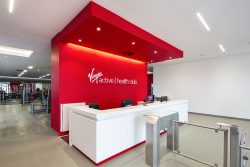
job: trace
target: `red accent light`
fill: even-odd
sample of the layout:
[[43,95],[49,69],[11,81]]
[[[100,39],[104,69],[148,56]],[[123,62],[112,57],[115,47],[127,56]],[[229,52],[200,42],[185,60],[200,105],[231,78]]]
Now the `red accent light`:
[[144,64],[146,63],[141,61],[128,58],[118,55],[102,51],[86,47],[70,43],[68,43],[67,46],[68,46],[75,49],[79,49],[89,53],[99,55],[112,58],[115,59],[116,59],[132,63],[140,64]]
[[135,42],[132,42],[132,45],[135,45]]
[[60,137],[66,136],[69,135],[69,131],[65,131],[67,132],[59,132],[56,134]]

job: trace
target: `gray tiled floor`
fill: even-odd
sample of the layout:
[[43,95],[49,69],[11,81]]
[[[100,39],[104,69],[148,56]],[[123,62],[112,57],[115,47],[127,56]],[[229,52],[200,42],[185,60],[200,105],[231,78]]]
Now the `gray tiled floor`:
[[[56,136],[54,132],[50,128],[50,121],[49,114],[43,113],[32,114],[29,112],[29,106],[22,107],[19,105],[0,105],[0,167],[45,167],[90,167],[95,166],[76,149],[74,147],[70,147],[62,140]],[[180,150],[190,155],[209,162],[216,162],[221,164],[222,153],[221,148],[222,142],[222,135],[209,131],[202,131],[199,129],[190,127],[182,126],[180,130]],[[135,149],[124,154],[100,166],[103,167],[148,167],[145,164],[145,145],[141,145]],[[215,127],[217,122],[224,122],[239,125],[243,129],[248,129],[248,133],[250,134],[250,121],[245,121],[241,120],[218,117],[207,116],[195,114],[190,114],[189,117],[191,123],[201,124]],[[178,156],[169,153],[161,159],[161,167],[203,167],[204,165],[199,164]],[[165,134],[161,138],[163,148],[165,141]]]

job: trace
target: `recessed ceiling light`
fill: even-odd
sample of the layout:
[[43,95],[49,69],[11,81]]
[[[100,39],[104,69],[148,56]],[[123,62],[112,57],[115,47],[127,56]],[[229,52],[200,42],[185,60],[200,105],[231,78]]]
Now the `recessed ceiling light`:
[[226,52],[223,46],[224,45],[219,44],[219,47],[224,54]]
[[23,73],[25,73],[29,70],[23,70]]
[[78,39],[78,42],[82,42],[82,39]]
[[207,30],[208,31],[210,31],[210,28],[203,17],[199,12],[197,12],[197,16],[200,20],[204,26]]
[[16,56],[26,57],[30,57],[33,52],[34,51],[28,50],[26,50],[17,48],[4,46],[0,45],[0,53],[3,54],[11,55]]
[[12,13],[13,12],[14,4],[14,0],[9,0],[9,13]]
[[157,54],[159,52],[156,50],[155,49],[154,54]]
[[171,55],[169,58],[170,59],[172,59]]
[[33,69],[33,66],[28,66],[28,69]]
[[132,42],[132,45],[135,45],[135,42]]
[[50,74],[46,74],[46,76],[50,76]]
[[154,60],[149,61],[152,63],[153,61]]
[[99,27],[96,28],[97,31],[101,31],[101,28]]

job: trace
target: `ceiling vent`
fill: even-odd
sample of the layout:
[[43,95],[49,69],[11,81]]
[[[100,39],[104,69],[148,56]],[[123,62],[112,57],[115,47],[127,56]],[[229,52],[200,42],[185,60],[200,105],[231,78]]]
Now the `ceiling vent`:
[[16,69],[17,72],[22,72],[24,70]]
[[122,53],[123,55],[128,56],[133,56],[134,54],[135,53],[130,51],[126,51]]

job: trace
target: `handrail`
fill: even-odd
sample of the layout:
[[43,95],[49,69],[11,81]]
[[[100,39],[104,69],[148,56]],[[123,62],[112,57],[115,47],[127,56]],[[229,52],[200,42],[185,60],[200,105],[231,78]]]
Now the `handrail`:
[[217,131],[221,131],[224,132],[229,130],[226,129],[218,128],[214,128],[206,126],[194,124],[189,124],[191,123],[184,122],[173,120],[173,122],[180,123],[180,124],[184,124],[188,125],[202,128],[209,129]]
[[240,145],[241,148],[246,150],[250,150],[250,147],[245,147],[247,146]]

